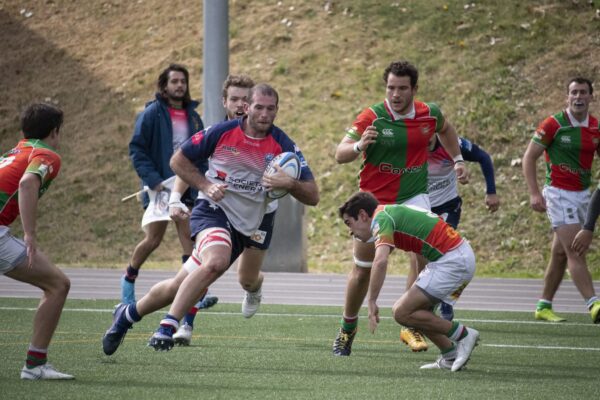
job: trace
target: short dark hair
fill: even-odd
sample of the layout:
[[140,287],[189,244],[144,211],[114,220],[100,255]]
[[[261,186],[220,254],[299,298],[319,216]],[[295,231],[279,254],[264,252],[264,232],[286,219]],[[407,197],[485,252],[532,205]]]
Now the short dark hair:
[[162,98],[166,100],[166,96],[165,92],[169,79],[170,73],[174,71],[183,73],[185,77],[186,81],[186,91],[184,95],[183,101],[183,105],[186,106],[192,101],[189,88],[189,73],[187,69],[182,65],[178,64],[171,64],[162,71],[158,78],[157,85],[158,92]]
[[21,128],[25,139],[46,139],[54,129],[59,130],[63,122],[63,111],[56,106],[46,103],[32,103],[24,109],[20,116]]
[[273,87],[265,83],[260,83],[255,85],[250,89],[248,101],[249,105],[253,104],[254,98],[253,98],[255,93],[259,93],[266,96],[270,96],[275,97],[276,101],[276,105],[278,105],[279,98],[278,93]]
[[569,91],[569,86],[573,83],[582,84],[586,84],[588,85],[590,94],[593,94],[593,85],[591,80],[580,76],[576,76],[578,77],[571,78],[568,83],[567,86],[567,94]]
[[372,193],[368,192],[357,192],[350,197],[343,205],[339,207],[339,215],[342,219],[345,214],[357,220],[360,209],[365,210],[369,217],[372,217],[375,210],[378,207],[379,203]]
[[223,84],[222,91],[222,95],[224,99],[227,99],[227,92],[229,87],[237,87],[250,89],[255,85],[253,80],[247,75],[228,75],[226,79]]
[[385,83],[387,84],[389,75],[391,73],[397,76],[408,76],[410,79],[412,89],[416,86],[418,82],[418,78],[419,74],[417,68],[408,61],[394,61],[384,70],[383,77]]

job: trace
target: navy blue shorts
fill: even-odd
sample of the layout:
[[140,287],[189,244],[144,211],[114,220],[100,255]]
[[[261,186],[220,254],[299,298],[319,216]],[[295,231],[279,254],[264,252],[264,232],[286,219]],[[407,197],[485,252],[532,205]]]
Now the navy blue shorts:
[[264,250],[268,249],[271,241],[276,211],[264,215],[262,222],[256,232],[250,236],[246,236],[239,232],[232,226],[223,210],[219,207],[212,206],[211,203],[204,199],[198,199],[195,204],[191,214],[190,221],[191,236],[194,241],[196,236],[205,229],[219,227],[227,230],[230,234],[232,242],[232,258],[231,262],[235,261],[244,249],[250,247]]
[[439,206],[430,208],[432,212],[442,217],[445,221],[447,223],[455,229],[456,229],[459,223],[461,214],[462,198],[459,196]]

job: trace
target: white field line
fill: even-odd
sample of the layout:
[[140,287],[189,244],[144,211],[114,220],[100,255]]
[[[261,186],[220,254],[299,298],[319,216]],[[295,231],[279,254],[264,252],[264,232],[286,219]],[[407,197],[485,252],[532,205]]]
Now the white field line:
[[[592,327],[598,329],[597,325],[582,323],[570,322],[552,323],[540,321],[499,320],[489,319],[472,319],[460,318],[460,321],[476,323],[520,324],[523,325],[537,325],[554,326],[558,327],[567,326]],[[256,316],[278,317],[276,316],[307,318],[340,318],[340,314],[311,314],[289,313],[268,313],[258,312]],[[78,308],[64,308],[63,311],[68,312],[110,313],[115,309],[100,309]],[[206,310],[202,311],[202,315],[238,316],[242,315],[237,312],[222,312]],[[37,308],[31,307],[8,307],[0,306],[0,310],[13,311],[36,311]],[[389,316],[381,316],[380,319],[393,319]],[[154,313],[158,313],[165,312],[159,310]],[[366,318],[366,316],[361,314],[361,317]]]
[[[528,345],[490,344],[481,343],[480,346],[484,347],[505,348],[548,350],[561,350],[584,351],[600,351],[600,348],[578,347],[556,346]],[[521,324],[526,324],[531,325],[542,324],[548,326],[567,326],[590,327],[597,328],[597,326],[591,324],[562,322],[556,324],[544,322],[526,321],[504,320],[476,319],[460,319],[463,321],[477,323]],[[328,314],[303,314],[281,313],[259,313],[255,316],[280,317],[319,318],[340,318],[340,315]],[[112,313],[113,309],[66,308],[65,308],[62,311],[71,312],[108,313]],[[204,311],[203,316],[211,315],[240,317],[240,313],[234,312],[224,312]],[[36,308],[26,307],[0,307],[0,311],[36,311]],[[393,319],[390,317],[379,317],[382,319]],[[165,312],[163,311],[158,311],[154,313]]]

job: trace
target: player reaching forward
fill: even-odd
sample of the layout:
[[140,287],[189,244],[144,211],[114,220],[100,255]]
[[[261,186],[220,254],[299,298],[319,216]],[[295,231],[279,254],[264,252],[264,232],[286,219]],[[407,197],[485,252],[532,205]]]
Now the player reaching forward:
[[479,332],[456,321],[452,322],[440,318],[432,312],[432,308],[441,301],[453,305],[471,280],[475,271],[475,257],[469,243],[437,215],[414,206],[406,205],[380,205],[372,194],[365,192],[358,192],[339,208],[339,213],[355,238],[363,242],[374,240],[376,249],[371,274],[368,304],[370,329],[373,333],[379,321],[379,311],[377,300],[385,278],[389,256],[395,248],[420,254],[428,261],[426,268],[420,274],[414,285],[397,300],[393,307],[393,318],[400,324],[415,328],[424,333],[441,351],[441,355],[435,363],[424,365],[421,369],[431,369],[436,368],[457,371],[464,367],[479,339]]

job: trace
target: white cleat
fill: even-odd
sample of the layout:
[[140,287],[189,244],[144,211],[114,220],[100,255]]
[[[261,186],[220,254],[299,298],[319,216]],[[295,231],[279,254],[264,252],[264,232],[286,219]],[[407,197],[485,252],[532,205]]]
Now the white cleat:
[[181,326],[173,336],[174,341],[176,345],[183,346],[189,346],[191,343],[193,328],[186,323]]
[[245,318],[250,318],[255,315],[259,308],[262,298],[262,292],[260,287],[257,291],[253,292],[246,291],[244,299],[242,305],[242,313]]
[[455,360],[456,359],[451,359],[443,358],[441,355],[435,362],[427,364],[421,366],[420,369],[432,369],[451,370],[453,364]]
[[457,342],[457,355],[451,369],[453,373],[463,368],[468,361],[474,348],[478,343],[480,335],[478,331],[472,328],[467,328],[468,335],[461,340]]
[[51,364],[47,363],[31,369],[27,368],[27,366],[24,366],[21,371],[21,379],[28,380],[69,380],[74,379],[74,376],[57,371]]

